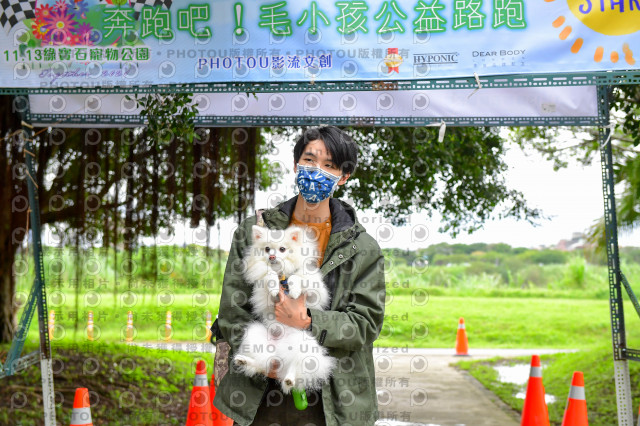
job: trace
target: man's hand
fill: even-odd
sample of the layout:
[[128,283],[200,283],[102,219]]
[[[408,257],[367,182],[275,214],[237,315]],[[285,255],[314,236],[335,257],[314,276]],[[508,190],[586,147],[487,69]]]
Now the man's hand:
[[306,300],[306,293],[296,299],[293,299],[285,295],[284,290],[281,286],[279,292],[279,299],[275,304],[275,316],[276,320],[283,324],[300,329],[307,329],[311,323],[311,318],[307,315]]

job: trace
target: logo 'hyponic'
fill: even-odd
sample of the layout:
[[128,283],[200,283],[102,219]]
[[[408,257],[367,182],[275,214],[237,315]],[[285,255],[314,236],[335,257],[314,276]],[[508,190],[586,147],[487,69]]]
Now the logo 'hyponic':
[[450,52],[448,53],[436,53],[414,54],[414,65],[425,64],[458,64],[459,52]]

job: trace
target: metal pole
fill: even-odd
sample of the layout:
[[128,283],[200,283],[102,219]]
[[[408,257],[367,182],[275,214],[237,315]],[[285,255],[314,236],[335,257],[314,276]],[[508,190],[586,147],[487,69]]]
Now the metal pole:
[[34,164],[35,153],[32,147],[33,126],[22,120],[23,131],[22,136],[24,140],[26,150],[25,155],[28,175],[27,181],[30,209],[31,209],[30,218],[32,226],[32,243],[35,265],[35,279],[34,288],[37,301],[38,320],[40,339],[40,352],[41,374],[43,394],[44,418],[45,426],[56,426],[54,385],[53,378],[50,342],[48,332],[48,318],[41,239],[40,215],[38,189],[35,181],[36,175]]
[[606,242],[610,296],[610,305],[614,366],[614,373],[617,401],[618,422],[619,426],[633,426],[633,414],[628,362],[625,357],[626,345],[625,324],[624,317],[618,244],[616,208],[614,188],[614,175],[611,142],[611,130],[609,126],[608,88],[603,86],[598,88],[600,102],[606,104],[601,106],[607,110],[605,118],[607,128],[599,128],[603,191],[605,224]]

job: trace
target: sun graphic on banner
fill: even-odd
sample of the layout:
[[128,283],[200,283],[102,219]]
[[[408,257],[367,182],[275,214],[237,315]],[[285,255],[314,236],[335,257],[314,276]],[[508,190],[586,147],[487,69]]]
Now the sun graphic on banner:
[[[590,29],[604,35],[613,36],[618,36],[631,34],[640,30],[640,9],[638,0],[566,0],[572,14]],[[558,28],[562,27],[559,37],[562,41],[569,39],[573,30],[570,25],[565,25],[566,16],[559,16],[552,23],[553,27]],[[633,52],[627,43],[622,44],[622,55],[626,63],[630,65],[635,65],[636,61],[633,57]],[[575,54],[581,50],[584,42],[584,38],[578,37],[572,40],[571,52]],[[594,53],[594,62],[600,62],[604,59],[605,51],[604,46],[597,46]],[[616,50],[612,50],[609,55],[611,62],[616,63],[620,60],[620,53]],[[544,0],[551,3],[557,0]]]

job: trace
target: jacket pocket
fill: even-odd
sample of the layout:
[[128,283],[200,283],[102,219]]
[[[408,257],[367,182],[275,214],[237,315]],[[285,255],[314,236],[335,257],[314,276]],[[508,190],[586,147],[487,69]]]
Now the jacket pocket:
[[354,351],[354,356],[357,360],[358,370],[357,376],[358,380],[358,388],[359,392],[364,392],[369,388],[370,380],[370,372],[365,360],[361,351]]
[[335,385],[342,390],[349,390],[355,394],[360,394],[368,389],[370,381],[368,370],[359,351],[352,351],[339,358],[333,377]]
[[330,384],[335,418],[338,424],[350,424],[355,425],[374,424],[368,421],[372,412],[377,408],[374,401],[375,395],[375,389],[370,388],[371,379],[368,376],[368,369],[362,362],[364,358],[359,351],[351,351],[338,360],[338,364]]

